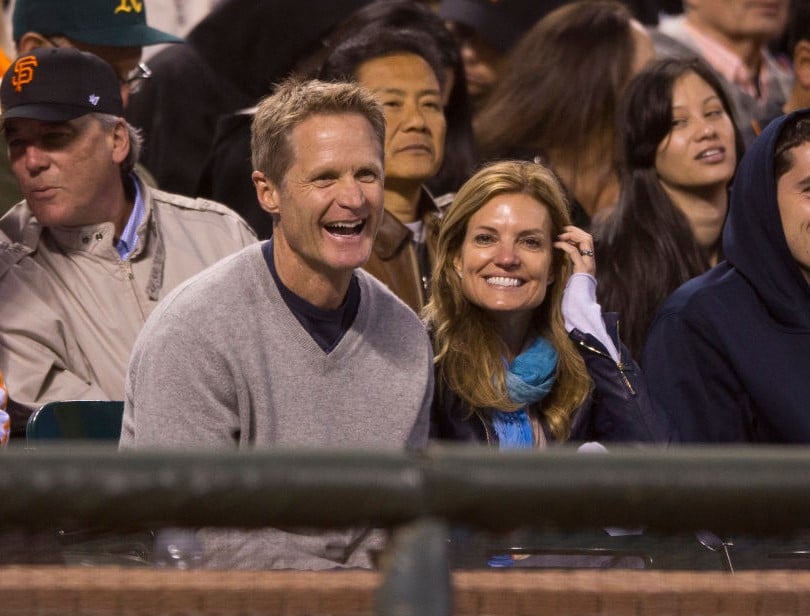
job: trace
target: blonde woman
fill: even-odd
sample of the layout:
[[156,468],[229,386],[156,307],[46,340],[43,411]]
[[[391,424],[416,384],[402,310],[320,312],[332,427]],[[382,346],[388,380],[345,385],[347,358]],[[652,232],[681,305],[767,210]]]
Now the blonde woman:
[[500,448],[541,447],[552,441],[669,441],[669,429],[665,418],[651,410],[646,387],[635,363],[619,342],[614,319],[604,319],[595,298],[595,259],[592,236],[571,225],[562,187],[548,168],[532,162],[506,161],[484,167],[462,186],[444,218],[439,237],[431,300],[424,312],[433,336],[436,354],[436,384],[432,420],[432,436],[437,439],[483,442]]

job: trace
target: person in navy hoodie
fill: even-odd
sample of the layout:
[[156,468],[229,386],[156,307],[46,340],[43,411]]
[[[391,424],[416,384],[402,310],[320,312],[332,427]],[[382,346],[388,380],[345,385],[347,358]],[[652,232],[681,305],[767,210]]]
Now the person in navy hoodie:
[[736,173],[723,240],[724,262],[680,287],[659,310],[649,332],[641,362],[655,403],[669,413],[684,442],[743,442],[810,443],[810,247],[810,109],[783,116],[770,123],[745,154]]

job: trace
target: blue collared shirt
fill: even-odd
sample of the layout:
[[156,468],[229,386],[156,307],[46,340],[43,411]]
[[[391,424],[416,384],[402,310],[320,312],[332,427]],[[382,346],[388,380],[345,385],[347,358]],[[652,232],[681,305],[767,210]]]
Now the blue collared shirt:
[[133,252],[137,246],[138,237],[137,230],[143,218],[145,211],[144,201],[140,190],[139,183],[134,174],[130,174],[130,178],[134,185],[135,189],[135,197],[133,210],[125,227],[116,245],[116,249],[121,259],[126,260]]

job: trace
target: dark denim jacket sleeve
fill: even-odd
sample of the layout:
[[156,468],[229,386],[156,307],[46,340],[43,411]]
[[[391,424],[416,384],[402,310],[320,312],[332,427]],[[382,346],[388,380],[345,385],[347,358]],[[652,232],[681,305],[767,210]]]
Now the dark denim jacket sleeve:
[[653,406],[643,374],[627,349],[619,340],[616,313],[606,313],[604,318],[608,333],[617,343],[620,355],[620,363],[615,362],[605,347],[593,336],[574,329],[569,335],[580,351],[594,384],[591,399],[580,408],[573,417],[571,440],[578,441],[596,440],[604,442],[648,442],[669,443],[672,439],[672,429],[666,414],[657,411]]

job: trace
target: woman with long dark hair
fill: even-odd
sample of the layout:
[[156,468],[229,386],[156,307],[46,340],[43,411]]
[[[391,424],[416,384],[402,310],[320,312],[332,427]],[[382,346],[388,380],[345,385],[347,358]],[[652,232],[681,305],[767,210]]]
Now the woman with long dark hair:
[[703,60],[695,59],[661,59],[647,67],[628,86],[617,120],[620,161],[621,192],[618,206],[593,229],[599,257],[599,301],[605,310],[618,312],[622,319],[622,338],[635,356],[639,356],[648,327],[658,307],[682,283],[704,272],[720,259],[720,237],[728,206],[728,189],[744,146],[739,132],[733,122],[730,104],[715,74]]

